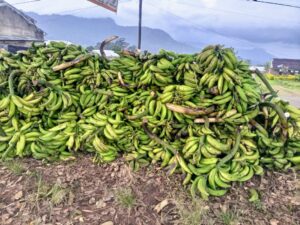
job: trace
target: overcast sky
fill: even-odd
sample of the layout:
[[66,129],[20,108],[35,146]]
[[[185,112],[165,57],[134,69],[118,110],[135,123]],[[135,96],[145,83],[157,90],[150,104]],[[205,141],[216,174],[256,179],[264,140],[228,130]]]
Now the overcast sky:
[[[215,32],[215,34],[225,37],[223,42],[226,42],[226,38],[242,40],[238,43],[247,47],[260,47],[275,55],[281,55],[285,57],[296,57],[300,58],[300,9],[257,3],[245,0],[144,0],[144,10],[143,25],[154,28],[160,28],[170,33],[177,40],[195,42],[195,38],[205,38],[203,32],[208,31]],[[35,12],[41,14],[70,14],[83,17],[112,17],[119,25],[137,25],[138,7],[138,0],[120,0],[117,14],[96,6],[86,0],[40,0],[40,2],[36,2],[24,4],[15,4],[28,0],[8,0],[9,3],[22,10]],[[268,0],[273,2],[290,4],[300,6],[300,0]]]

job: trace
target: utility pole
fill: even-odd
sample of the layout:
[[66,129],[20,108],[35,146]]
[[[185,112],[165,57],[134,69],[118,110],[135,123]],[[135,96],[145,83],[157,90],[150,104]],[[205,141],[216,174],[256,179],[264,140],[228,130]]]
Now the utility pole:
[[141,45],[142,31],[142,0],[139,0],[139,20],[138,35],[138,47],[139,51],[141,49]]

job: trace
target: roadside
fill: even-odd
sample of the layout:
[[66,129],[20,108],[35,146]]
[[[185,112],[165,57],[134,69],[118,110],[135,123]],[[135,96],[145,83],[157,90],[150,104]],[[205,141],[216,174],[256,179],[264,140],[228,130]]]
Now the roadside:
[[[300,108],[300,83],[299,81],[295,81],[277,80],[268,80],[269,82],[272,86],[275,91],[278,91],[278,95],[283,99],[289,102],[293,105],[299,108]],[[262,80],[257,79],[257,82],[259,82],[264,91],[267,91],[266,87],[264,85],[261,81]]]
[[[167,177],[165,171],[153,166],[141,169],[137,172],[132,172],[122,159],[107,165],[96,165],[92,163],[90,157],[84,155],[73,162],[47,164],[33,159],[16,160],[0,164],[0,224],[12,224],[16,225],[27,224],[33,225],[44,224],[61,224],[66,225],[79,224],[100,225],[105,222],[113,221],[105,225],[176,225],[222,224],[231,225],[243,224],[275,225],[286,224],[293,225],[300,224],[300,186],[299,173],[291,170],[285,173],[267,171],[264,176],[255,178],[242,185],[235,183],[228,194],[219,198],[211,198],[206,202],[199,200],[191,201],[187,191],[181,184],[183,178],[178,175]],[[254,188],[260,193],[260,200],[253,203],[248,202],[250,188]]]
[[[283,81],[274,83],[272,81],[271,83],[273,87],[276,91],[278,91],[279,96],[283,99],[290,102],[293,105],[299,108],[300,108],[300,86],[300,82],[297,82],[293,85],[288,85]],[[288,84],[292,83],[291,82],[290,80]]]

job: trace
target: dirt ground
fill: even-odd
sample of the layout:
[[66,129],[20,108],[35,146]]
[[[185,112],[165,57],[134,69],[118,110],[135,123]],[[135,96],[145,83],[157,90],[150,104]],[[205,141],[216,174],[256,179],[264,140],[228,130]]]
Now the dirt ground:
[[299,108],[300,108],[300,89],[298,90],[293,89],[286,87],[285,87],[278,85],[274,85],[274,84],[272,85],[275,90],[278,91],[279,96],[283,99],[287,100],[288,101],[293,105]]
[[[267,172],[261,177],[257,177],[244,184],[235,184],[226,196],[219,198],[211,198],[206,202],[199,199],[191,201],[187,189],[180,184],[183,178],[178,175],[167,177],[164,171],[155,166],[141,169],[137,172],[132,172],[122,159],[108,165],[97,165],[92,163],[90,156],[79,157],[75,162],[70,162],[49,164],[31,159],[25,159],[20,161],[2,162],[0,166],[0,224],[4,225],[9,224],[15,225],[60,224],[65,225],[78,224],[99,225],[103,224],[108,225],[166,225],[233,224],[256,224],[287,225],[300,224],[300,183],[299,179],[300,173],[292,170],[285,172]],[[249,188],[254,188],[260,193],[260,201],[249,203]]]

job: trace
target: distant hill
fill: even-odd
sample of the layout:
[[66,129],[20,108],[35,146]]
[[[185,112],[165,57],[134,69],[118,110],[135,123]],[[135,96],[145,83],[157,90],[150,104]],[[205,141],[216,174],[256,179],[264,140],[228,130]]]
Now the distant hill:
[[[102,41],[109,36],[113,35],[117,35],[124,38],[132,45],[136,45],[137,41],[137,27],[133,26],[123,26],[117,25],[111,18],[84,18],[67,15],[39,15],[35,13],[26,13],[37,21],[37,25],[47,33],[46,39],[51,40],[65,40],[86,46],[94,46],[98,42]],[[188,45],[179,42],[173,39],[169,34],[162,30],[143,27],[142,42],[142,48],[152,52],[156,52],[162,48],[182,53],[187,53],[196,52],[197,49]]]
[[[117,24],[111,18],[85,18],[68,15],[41,15],[28,12],[27,14],[37,21],[37,25],[47,33],[46,38],[48,40],[64,40],[85,46],[93,46],[97,43],[112,35],[117,35],[124,38],[132,45],[136,45],[137,41],[137,26],[121,26]],[[243,48],[248,45],[239,40],[229,38],[218,34],[211,30],[205,30],[197,29],[197,35],[193,35],[187,36],[187,32],[193,34],[196,32],[183,27],[178,27],[174,28],[175,39],[166,32],[160,29],[155,29],[147,27],[143,27],[142,44],[142,49],[156,52],[161,48],[174,51],[180,53],[192,53],[199,52],[206,44],[217,43],[224,44],[230,47],[234,47],[240,57],[247,60],[250,60],[252,64],[264,64],[267,62],[272,60],[273,56],[261,48]]]
[[254,48],[252,49],[239,49],[238,48],[237,53],[241,58],[245,59],[249,59],[250,60],[252,64],[257,65],[263,65],[267,63],[265,62],[270,62],[275,57],[264,50],[259,48]]

